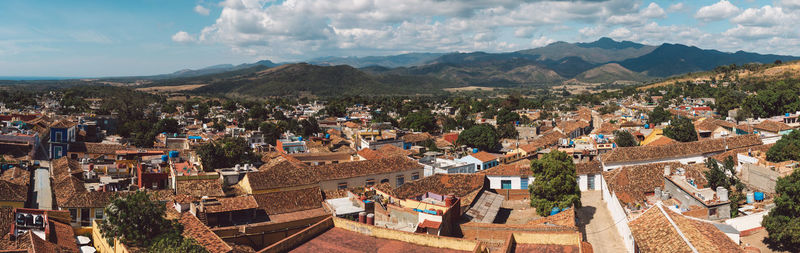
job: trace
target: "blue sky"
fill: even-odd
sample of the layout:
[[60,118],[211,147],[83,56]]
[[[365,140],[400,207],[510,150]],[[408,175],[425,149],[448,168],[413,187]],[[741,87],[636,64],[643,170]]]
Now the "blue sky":
[[656,45],[663,43],[679,43],[726,51],[742,50],[763,53],[800,55],[800,30],[793,26],[800,22],[800,0],[751,1],[745,0],[689,1],[646,1],[628,0],[584,1],[442,0],[305,0],[270,1],[257,0],[123,1],[70,1],[2,0],[0,8],[0,76],[76,76],[83,77],[157,74],[226,63],[236,64],[266,59],[276,61],[298,61],[324,56],[356,56],[397,54],[406,52],[511,51],[542,46],[557,41],[579,42],[592,41],[602,36]]

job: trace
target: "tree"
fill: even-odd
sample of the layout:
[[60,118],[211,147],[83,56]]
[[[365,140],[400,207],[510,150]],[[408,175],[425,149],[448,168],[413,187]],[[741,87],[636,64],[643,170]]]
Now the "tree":
[[308,118],[310,119],[303,120],[300,122],[300,126],[301,130],[300,131],[302,136],[307,137],[314,135],[318,133],[323,132],[322,131],[316,119],[312,117]]
[[237,103],[231,100],[226,100],[222,105],[223,109],[229,111],[235,111],[237,108]]
[[771,246],[781,250],[800,249],[800,170],[794,170],[794,172],[788,176],[779,178],[776,185],[776,196],[774,200],[775,206],[762,221],[762,225],[767,230],[768,234],[766,242]]
[[509,110],[505,108],[501,108],[498,112],[496,117],[497,125],[513,124],[521,120],[521,118],[519,114],[513,111]]
[[265,109],[263,105],[256,105],[248,110],[248,117],[252,119],[263,120],[267,119],[269,115],[267,109]]
[[197,152],[202,161],[203,169],[206,171],[214,171],[215,169],[228,168],[235,166],[237,164],[243,164],[254,163],[258,161],[257,155],[252,152],[246,140],[242,138],[227,137],[215,142],[206,143],[199,147]]
[[268,122],[267,123],[266,121],[259,124],[260,131],[261,131],[264,137],[264,142],[269,144],[276,145],[276,142],[280,137],[283,131],[284,130],[280,129],[278,125]]
[[648,114],[648,122],[652,125],[657,125],[663,122],[667,122],[670,118],[671,117],[671,113],[663,108],[662,106],[657,106],[649,113]]
[[[609,103],[609,104],[603,107],[599,110],[597,111],[601,114],[610,114],[615,112],[621,108],[616,104],[614,103]],[[646,98],[650,98],[649,96]]]
[[626,131],[616,130],[618,131],[614,131],[615,142],[617,146],[622,147],[627,147],[638,146],[638,142],[634,136],[630,133]]
[[800,131],[794,130],[789,133],[790,134],[785,135],[772,146],[766,153],[766,159],[771,162],[781,162],[789,160],[800,160]]
[[208,252],[206,248],[198,243],[197,241],[191,238],[181,236],[175,233],[168,233],[158,237],[153,240],[154,241],[148,248],[148,252],[178,253],[182,253],[186,252],[193,253],[204,253]]
[[400,123],[401,127],[411,129],[415,131],[426,132],[435,132],[438,128],[435,116],[429,111],[419,111],[412,113],[408,114]]
[[498,133],[501,138],[508,138],[510,139],[517,138],[519,134],[514,125],[510,123],[509,123],[501,125],[497,129]]
[[531,199],[531,206],[536,208],[537,213],[542,216],[549,216],[551,210],[555,207],[562,209],[572,207],[577,208],[581,206],[580,197],[580,190],[577,184],[577,178],[575,168],[572,157],[563,152],[558,151],[554,151],[546,154],[541,158],[531,162],[531,168],[535,179],[530,189]]
[[170,118],[166,118],[158,121],[154,126],[153,131],[156,133],[178,133],[180,132],[180,128],[178,124],[177,120]]
[[480,124],[469,128],[465,130],[460,133],[456,142],[459,145],[464,145],[486,151],[496,151],[501,147],[500,142],[500,137],[496,130],[493,126],[486,124]]
[[745,186],[736,176],[735,163],[732,156],[728,156],[723,161],[723,166],[720,168],[718,161],[714,159],[707,159],[706,164],[707,170],[703,172],[708,184],[708,188],[715,189],[718,187],[722,187],[730,191],[729,196],[731,211],[731,217],[736,217],[738,214],[739,202],[745,199],[745,196],[743,192]]
[[690,119],[683,117],[678,116],[673,118],[668,126],[664,128],[663,133],[666,136],[677,141],[684,142],[698,141],[697,133],[695,129],[694,125]]
[[114,197],[108,205],[104,209],[106,216],[100,224],[100,230],[104,237],[113,245],[113,238],[117,238],[127,245],[142,247],[147,247],[153,243],[153,238],[170,233],[180,236],[183,227],[179,223],[165,219],[165,206],[155,201],[144,191],[137,191],[132,194],[123,197],[118,195]]
[[347,106],[341,102],[332,102],[334,103],[330,103],[324,107],[323,111],[330,116],[339,117],[343,117],[347,116]]

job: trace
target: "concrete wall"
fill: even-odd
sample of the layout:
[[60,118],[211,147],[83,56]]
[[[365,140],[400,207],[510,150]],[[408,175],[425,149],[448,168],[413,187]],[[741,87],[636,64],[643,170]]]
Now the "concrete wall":
[[269,246],[259,251],[259,253],[274,253],[287,252],[296,247],[312,239],[322,233],[323,233],[334,226],[333,219],[329,217],[305,229]]
[[592,174],[594,177],[594,188],[589,188],[589,175],[578,175],[578,184],[581,191],[598,190],[600,189],[600,183],[602,176],[601,174]]
[[283,222],[265,222],[240,226],[233,226],[217,228],[210,229],[226,242],[247,245],[255,249],[260,249],[284,239],[330,216],[326,213],[325,215]]
[[430,247],[476,252],[485,252],[485,248],[477,241],[449,237],[445,237],[422,234],[418,234],[393,230],[356,222],[334,217],[334,226],[343,229],[378,238],[393,240]]
[[[700,206],[706,208],[708,208],[709,212],[708,219],[713,220],[730,218],[730,205],[727,204],[715,206],[707,206],[706,204],[695,198],[671,181],[664,178],[664,190],[669,192],[673,198],[681,202],[681,208],[688,208],[693,205]],[[713,215],[712,212],[717,212]]]
[[736,217],[736,218],[729,219],[724,222],[729,225],[730,225],[740,232],[756,229],[761,227],[761,223],[763,219],[768,213],[768,211],[763,211],[765,212],[761,212],[749,215]]
[[617,231],[623,239],[624,245],[629,253],[635,252],[635,244],[633,235],[628,224],[628,219],[626,213],[615,194],[612,192],[610,192],[605,180],[600,180],[601,186],[602,184],[603,199],[611,215],[613,221],[615,222]]
[[764,166],[756,164],[745,163],[740,166],[741,170],[742,180],[749,186],[757,188],[757,190],[766,192],[771,193],[775,193],[775,189],[779,175],[779,173],[768,168]]
[[318,184],[323,191],[328,190],[337,190],[339,183],[347,183],[348,188],[357,187],[361,187],[365,186],[368,179],[373,179],[376,185],[385,179],[388,179],[390,184],[393,188],[400,187],[397,184],[397,176],[403,176],[404,182],[408,182],[412,181],[412,174],[417,173],[421,179],[423,175],[423,168],[418,168],[420,169],[415,169],[398,172],[364,176],[344,179],[333,180],[329,180],[323,181]]

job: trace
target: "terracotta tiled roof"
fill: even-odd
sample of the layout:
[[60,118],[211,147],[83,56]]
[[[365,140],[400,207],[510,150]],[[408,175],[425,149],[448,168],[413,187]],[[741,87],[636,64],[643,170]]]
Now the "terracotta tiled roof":
[[508,164],[501,164],[492,168],[478,172],[477,174],[481,174],[489,176],[531,176],[534,174],[530,168],[530,161],[526,159],[524,159]]
[[405,150],[399,147],[392,145],[383,145],[377,150],[384,158],[388,157],[399,156],[408,156],[412,154],[412,151],[408,150]]
[[16,168],[9,169],[3,172],[0,176],[0,180],[4,180],[18,185],[23,185],[27,186],[30,182],[30,177],[31,173],[24,169],[18,167],[14,167]]
[[720,162],[721,162],[729,156],[733,158],[735,164],[738,164],[738,153],[744,153],[750,151],[755,151],[766,152],[775,144],[767,144],[763,145],[760,145],[743,148],[739,148],[735,149],[722,153],[712,156],[712,158]]
[[50,220],[50,227],[52,231],[49,235],[48,240],[65,249],[69,249],[70,252],[79,252],[79,251],[72,226],[68,224],[56,221]]
[[366,148],[358,151],[358,155],[367,160],[373,160],[378,159],[382,157],[382,155],[376,151],[371,149]]
[[[689,243],[699,252],[744,252],[742,249],[711,223],[695,220],[673,212],[667,208],[660,209],[659,206],[654,206],[629,223],[632,233],[641,252],[692,252]],[[667,218],[667,214],[672,221],[671,223]]]
[[770,120],[765,120],[753,126],[754,129],[777,133],[781,131],[793,129],[793,128],[789,126],[784,123]]
[[98,208],[105,207],[111,200],[115,194],[124,194],[126,193],[104,192],[100,192],[94,191],[92,192],[86,192],[75,195],[69,198],[63,203],[59,203],[59,207],[70,207],[93,208]]
[[631,166],[627,166],[603,173],[603,176],[606,181],[610,191],[615,192],[618,198],[623,205],[641,203],[645,202],[646,194],[654,192],[655,187],[664,188],[664,167],[669,165],[672,170],[679,168],[685,168],[687,178],[693,178],[699,186],[705,185],[707,182],[704,177],[702,172],[705,171],[705,166],[701,164],[688,165],[677,162],[670,162],[666,163],[655,163]]
[[200,197],[205,196],[215,197],[224,196],[225,194],[223,191],[221,183],[218,179],[195,179],[191,180],[178,180],[177,182],[176,193]]
[[435,174],[435,175],[427,177],[414,181],[408,182],[393,190],[397,198],[405,199],[414,198],[424,194],[430,192],[442,195],[452,194],[459,198],[467,195],[484,187],[485,179],[485,175],[471,174]]
[[0,180],[0,201],[4,201],[23,202],[27,201],[28,192],[26,186],[15,184],[4,180]]
[[270,215],[293,212],[318,208],[322,206],[322,197],[319,186],[297,190],[285,191],[257,194],[253,195],[257,203],[259,208],[265,210],[266,213]]
[[96,143],[86,142],[75,142],[70,144],[69,152],[78,152],[91,154],[114,155],[117,150],[123,150],[127,147],[117,144]]
[[576,223],[575,208],[573,207],[562,211],[557,214],[533,220],[528,223],[529,225],[540,224],[547,224],[563,226],[567,227],[576,228]]
[[430,228],[437,229],[441,226],[441,222],[434,221],[428,220],[426,219],[418,225],[418,227],[423,228]]
[[761,145],[762,143],[758,135],[742,135],[733,137],[707,139],[693,142],[676,143],[668,145],[654,146],[620,147],[602,156],[603,163],[615,163],[637,161],[644,161],[668,158],[676,158],[709,153],[722,152],[726,150],[752,146]]
[[584,121],[575,121],[571,120],[569,121],[562,121],[558,123],[557,122],[557,127],[565,134],[574,132],[580,128],[584,128],[589,126],[588,122]]
[[199,220],[199,219],[190,213],[186,212],[181,215],[179,221],[184,227],[183,236],[191,238],[195,240],[204,247],[211,253],[220,253],[231,252],[233,249]]
[[521,149],[528,153],[537,151],[540,148],[557,144],[558,140],[567,137],[567,136],[560,132],[556,131],[549,131],[538,138],[534,140],[530,143],[526,145],[520,146],[520,150]]
[[711,118],[704,118],[694,122],[695,127],[697,130],[706,131],[712,131],[716,129],[718,128],[716,127],[730,128],[728,129],[735,127],[734,123],[722,120]]
[[414,133],[405,135],[401,137],[402,140],[407,143],[417,143],[428,140],[434,140],[433,136],[426,132],[422,133]]
[[588,162],[584,162],[575,164],[576,172],[577,175],[598,174],[602,173],[602,166],[599,160],[595,159],[595,160]]
[[609,122],[605,122],[601,124],[600,128],[599,128],[594,132],[598,134],[603,134],[608,135],[613,134],[613,132],[618,130],[620,129],[619,125],[615,124],[607,123]]
[[64,119],[62,120],[60,120],[50,125],[51,128],[67,128],[72,127],[77,125],[77,123]]
[[474,153],[469,155],[476,158],[482,162],[488,162],[494,160],[495,160],[498,158],[497,156],[490,153],[483,151],[479,151],[481,152]]
[[244,196],[240,196],[224,198],[218,198],[216,199],[219,204],[204,205],[204,211],[208,213],[213,213],[228,212],[242,210],[254,209],[258,208],[258,204],[253,196],[248,195]]
[[676,141],[668,137],[662,135],[657,137],[656,138],[656,139],[646,144],[645,146],[660,146],[669,145],[675,143],[676,143]]
[[10,232],[11,226],[14,222],[15,220],[14,215],[13,208],[9,207],[0,207],[0,235],[4,235]]
[[57,181],[73,174],[81,173],[83,172],[80,163],[77,161],[66,157],[62,157],[58,159],[52,160],[51,165],[51,173],[53,178]]
[[320,166],[298,166],[292,163],[284,162],[269,168],[260,168],[258,172],[249,172],[246,176],[252,190],[261,190],[303,185],[315,184],[322,181],[388,173],[418,169],[423,169],[422,165],[409,158],[396,156],[381,159],[349,162],[345,163],[318,165]]

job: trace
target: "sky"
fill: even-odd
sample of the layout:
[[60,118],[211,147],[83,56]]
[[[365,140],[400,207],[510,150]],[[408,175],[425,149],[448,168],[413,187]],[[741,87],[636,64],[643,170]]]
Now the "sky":
[[276,62],[301,61],[324,56],[354,56],[389,55],[413,52],[505,52],[540,47],[556,41],[589,42],[604,37],[647,44],[678,43],[731,52],[741,50],[760,53],[800,55],[800,0],[702,0],[690,1],[588,0],[584,1],[440,0],[171,0],[108,1],[76,0],[68,1],[2,0],[0,8],[0,76],[44,76],[89,77],[145,75],[169,73],[182,69],[194,69],[219,64],[241,64],[266,59]]

